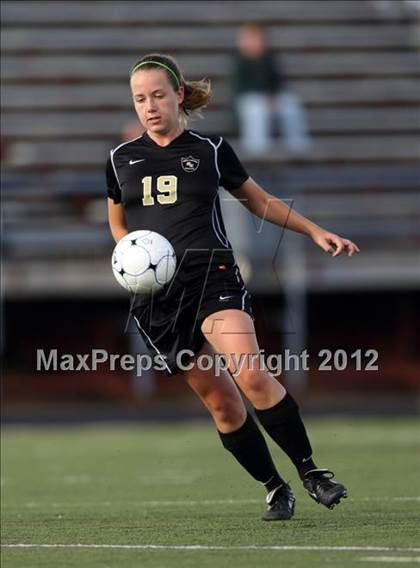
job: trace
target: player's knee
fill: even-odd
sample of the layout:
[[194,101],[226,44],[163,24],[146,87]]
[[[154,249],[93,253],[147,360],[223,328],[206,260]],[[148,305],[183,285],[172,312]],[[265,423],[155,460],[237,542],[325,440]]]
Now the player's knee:
[[246,393],[252,393],[257,394],[265,392],[267,388],[269,380],[266,373],[262,370],[250,369],[244,369],[236,378],[236,380],[242,389]]
[[224,400],[212,405],[211,412],[214,419],[218,426],[229,427],[239,427],[244,421],[246,417],[246,409],[242,402],[240,405],[237,400]]

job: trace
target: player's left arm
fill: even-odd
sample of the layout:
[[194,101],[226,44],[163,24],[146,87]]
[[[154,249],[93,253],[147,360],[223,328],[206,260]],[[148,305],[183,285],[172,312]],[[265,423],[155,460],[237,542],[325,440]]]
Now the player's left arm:
[[261,187],[250,177],[238,188],[231,192],[249,211],[261,218],[270,222],[302,234],[310,236],[315,243],[322,249],[334,257],[345,251],[350,257],[356,252],[360,252],[359,247],[351,241],[328,231],[317,225],[302,215],[296,212],[283,201],[277,197],[270,194]]

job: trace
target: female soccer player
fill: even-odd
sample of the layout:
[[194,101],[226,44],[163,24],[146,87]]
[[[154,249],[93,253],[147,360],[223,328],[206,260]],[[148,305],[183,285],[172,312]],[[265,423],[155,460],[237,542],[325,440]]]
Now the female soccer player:
[[[124,143],[111,151],[107,166],[109,225],[116,242],[129,232],[140,229],[153,230],[165,236],[175,248],[179,268],[172,282],[155,298],[133,297],[132,314],[147,345],[163,358],[167,375],[180,375],[199,397],[211,414],[223,445],[254,479],[262,483],[267,490],[265,520],[287,520],[293,517],[295,499],[291,488],[280,476],[274,464],[263,436],[241,398],[241,390],[252,405],[261,425],[293,462],[306,490],[315,501],[331,508],[346,496],[346,487],[333,480],[332,471],[317,468],[313,460],[311,446],[296,401],[267,370],[254,368],[254,363],[235,370],[233,363],[246,355],[246,361],[259,352],[250,298],[240,274],[224,226],[217,189],[222,186],[240,200],[252,213],[282,227],[307,235],[324,251],[335,257],[344,252],[351,256],[360,250],[354,243],[327,231],[290,209],[284,202],[269,194],[251,179],[231,147],[222,137],[205,135],[185,128],[188,114],[199,111],[208,104],[211,94],[209,81],[186,81],[174,59],[163,54],[148,54],[137,62],[131,70],[130,83],[134,107],[145,132],[141,137]],[[227,354],[229,369],[217,375],[212,368],[205,370],[194,364],[202,354]],[[192,353],[188,371],[176,356],[185,349]]]

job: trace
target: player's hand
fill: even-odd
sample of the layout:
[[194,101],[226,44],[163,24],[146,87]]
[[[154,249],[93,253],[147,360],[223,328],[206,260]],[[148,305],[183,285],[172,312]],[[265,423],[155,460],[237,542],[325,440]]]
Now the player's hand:
[[347,253],[350,257],[355,253],[361,252],[359,248],[356,244],[349,240],[327,231],[321,230],[312,235],[313,240],[320,248],[334,257],[339,256],[342,252]]

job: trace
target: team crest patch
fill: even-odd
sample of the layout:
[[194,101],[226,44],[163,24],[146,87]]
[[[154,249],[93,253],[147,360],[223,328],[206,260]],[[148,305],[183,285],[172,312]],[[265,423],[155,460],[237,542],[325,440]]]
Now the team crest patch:
[[181,159],[181,163],[182,167],[185,172],[190,173],[194,172],[198,169],[200,161],[201,160],[190,156],[187,157],[182,157]]

